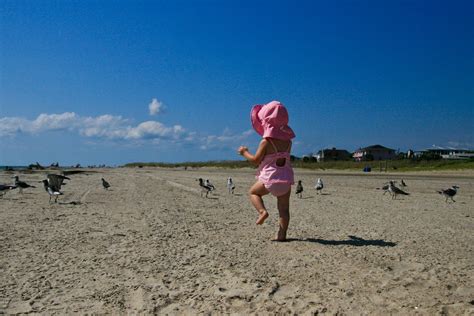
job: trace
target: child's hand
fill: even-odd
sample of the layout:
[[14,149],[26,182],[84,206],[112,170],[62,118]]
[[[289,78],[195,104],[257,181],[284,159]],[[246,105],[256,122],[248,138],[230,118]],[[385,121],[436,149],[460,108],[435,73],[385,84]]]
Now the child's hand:
[[248,148],[244,146],[240,146],[238,150],[238,153],[241,155],[245,154],[243,153],[249,150],[248,149]]

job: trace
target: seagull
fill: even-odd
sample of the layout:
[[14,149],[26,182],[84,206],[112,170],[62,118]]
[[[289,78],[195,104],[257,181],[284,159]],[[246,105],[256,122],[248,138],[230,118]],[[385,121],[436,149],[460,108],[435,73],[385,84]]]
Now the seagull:
[[19,192],[22,193],[23,193],[23,189],[30,188],[35,188],[37,187],[27,184],[26,182],[20,181],[18,176],[16,174],[13,178],[15,179],[15,186],[19,187]]
[[108,189],[110,186],[110,184],[103,178],[101,178],[103,187],[104,187],[104,189],[108,190]]
[[302,182],[303,181],[299,180],[296,188],[296,195],[300,198],[302,198],[302,194],[303,190]]
[[315,186],[316,191],[319,192],[319,190],[322,194],[322,190],[324,186],[322,181],[321,178],[318,178],[317,182]]
[[385,184],[381,189],[384,191],[383,195],[385,195],[388,191],[389,193],[389,184]]
[[16,188],[18,187],[14,185],[0,184],[0,191],[1,195],[0,195],[3,199],[3,197],[6,193],[8,191]]
[[402,178],[400,184],[402,185],[400,186],[406,187],[407,186]]
[[388,182],[386,182],[384,186],[380,188],[376,188],[377,190],[381,190],[380,189],[384,191],[383,195],[385,195],[388,191],[389,193],[389,183],[392,182],[393,184],[397,182],[392,180]]
[[212,189],[210,190],[213,191],[215,190],[215,186],[214,185],[210,183],[209,179],[206,179],[204,184]]
[[388,185],[388,192],[392,195],[392,199],[396,199],[397,194],[405,195],[409,195],[409,193],[407,193],[402,190],[398,188],[394,185],[394,181],[390,181]]
[[206,199],[208,195],[208,193],[212,191],[212,188],[204,183],[203,179],[201,178],[199,178],[198,181],[199,181],[199,185],[201,188],[201,197],[204,192],[206,192]]
[[451,188],[445,189],[440,190],[442,191],[436,191],[440,194],[445,196],[446,198],[446,203],[448,200],[448,198],[452,198],[451,199],[454,203],[455,201],[453,198],[457,193],[457,189],[459,189],[459,187],[455,185],[454,184]]
[[43,183],[44,187],[44,188],[48,193],[50,197],[49,199],[49,203],[51,203],[51,197],[54,196],[55,196],[55,201],[53,202],[57,203],[58,196],[63,194],[64,193],[60,192],[60,189],[52,184],[46,179],[41,181]]
[[48,174],[47,177],[48,184],[54,187],[58,188],[58,190],[60,190],[62,185],[66,185],[66,183],[64,183],[64,180],[70,180],[70,178],[62,175],[54,174]]
[[227,186],[229,195],[230,193],[234,194],[234,192],[235,186],[231,177],[230,176],[227,180]]

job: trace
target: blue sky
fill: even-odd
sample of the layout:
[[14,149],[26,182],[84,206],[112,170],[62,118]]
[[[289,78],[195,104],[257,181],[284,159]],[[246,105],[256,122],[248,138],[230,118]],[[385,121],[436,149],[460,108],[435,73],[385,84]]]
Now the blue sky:
[[249,114],[252,105],[279,99],[289,110],[291,126],[297,134],[293,154],[301,155],[332,146],[352,151],[360,147],[379,143],[395,149],[423,149],[433,145],[474,148],[474,1],[122,1],[0,1],[0,164],[20,165],[38,161],[45,164],[58,161],[62,164],[121,164],[134,161],[197,161],[223,159],[239,159],[235,149],[243,143],[254,150],[260,140],[251,129]]

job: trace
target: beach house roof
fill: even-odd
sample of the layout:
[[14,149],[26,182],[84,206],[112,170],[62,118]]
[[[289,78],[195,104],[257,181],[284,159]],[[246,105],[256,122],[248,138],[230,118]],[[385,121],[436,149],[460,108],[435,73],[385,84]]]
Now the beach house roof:
[[380,150],[395,151],[394,149],[388,148],[384,146],[377,144],[375,145],[373,145],[362,148],[360,150],[368,151],[373,150]]

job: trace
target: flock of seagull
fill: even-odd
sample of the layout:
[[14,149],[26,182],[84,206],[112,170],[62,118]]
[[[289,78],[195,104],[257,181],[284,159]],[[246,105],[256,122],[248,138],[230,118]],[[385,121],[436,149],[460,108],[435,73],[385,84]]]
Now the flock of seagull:
[[[396,199],[397,195],[411,195],[395,185],[398,181],[391,180],[387,183],[381,188],[384,192],[383,194],[387,193],[387,192],[391,195],[392,199]],[[457,194],[457,189],[458,191],[459,187],[460,186],[454,185],[450,188],[446,189],[442,189],[436,192],[442,195],[446,198],[445,202],[448,202],[448,198],[452,200],[452,202],[457,202],[453,199],[456,194]],[[407,186],[403,179],[401,179],[400,184],[400,186],[405,187]]]
[[[215,190],[215,186],[207,179],[206,179],[199,178],[195,180],[198,181],[201,189],[201,198],[204,194],[206,198],[207,196]],[[235,186],[233,180],[230,176],[227,180],[227,189],[229,194],[234,194]],[[302,182],[300,179],[297,184],[296,191],[296,195],[300,198],[302,198],[303,188]],[[322,192],[324,186],[322,181],[321,178],[318,178],[315,187],[317,194]]]
[[[318,178],[315,185],[314,189],[316,190],[316,194],[322,193],[324,186],[321,178]],[[296,190],[295,194],[300,198],[302,198],[302,194],[304,190],[301,179],[297,183]]]
[[[52,198],[54,197],[54,203],[57,203],[58,197],[63,194],[61,191],[61,186],[66,185],[65,180],[72,180],[68,177],[63,175],[53,174],[48,174],[46,179],[39,182],[43,183],[44,190],[49,194],[49,202],[51,203]],[[8,191],[18,188],[21,195],[24,189],[35,188],[37,187],[20,180],[19,177],[15,174],[13,184],[0,184],[0,196],[3,197],[6,193]],[[392,199],[396,199],[398,195],[408,195],[410,194],[395,185],[398,181],[391,180],[379,189],[384,191],[384,196],[387,192],[391,195]],[[201,189],[201,198],[204,194],[207,199],[209,194],[216,190],[216,187],[207,179],[198,178],[197,180]],[[454,198],[460,186],[454,185],[447,189],[442,189],[436,192],[445,197],[446,204],[450,198],[452,202],[456,202]],[[233,180],[230,176],[227,180],[227,189],[229,194],[234,194],[235,186]],[[298,180],[296,188],[296,193],[297,197],[302,198],[304,188],[301,180]],[[317,193],[317,194],[322,193],[324,186],[322,179],[318,178],[314,187]],[[101,178],[103,188],[107,190],[112,186],[103,178]],[[403,179],[399,182],[401,187],[405,187],[407,186]]]
[[[67,184],[64,180],[72,180],[68,177],[63,175],[55,174],[48,174],[46,179],[39,181],[42,183],[45,190],[49,195],[49,202],[51,203],[52,198],[54,197],[54,203],[57,203],[59,196],[64,194],[61,191],[61,187]],[[22,194],[24,189],[35,188],[37,187],[20,180],[18,175],[13,176],[14,182],[13,184],[0,184],[0,189],[1,197],[3,198],[7,191],[19,188],[19,193]],[[112,186],[103,178],[101,178],[103,188],[107,190]]]
[[[381,188],[376,188],[384,191],[384,195],[388,192],[391,196],[392,199],[396,199],[398,195],[411,195],[394,184],[398,182],[394,180],[390,180]],[[206,198],[207,196],[215,190],[215,186],[207,179],[198,178],[197,180],[201,189],[201,198],[204,194]],[[449,198],[455,203],[454,197],[457,193],[459,186],[455,185],[447,189],[442,189],[436,192],[442,195],[446,198],[447,203]],[[297,182],[295,194],[298,198],[302,198],[304,189],[301,179]],[[316,194],[322,194],[324,186],[322,179],[318,178],[315,184],[314,189],[316,190]],[[227,180],[227,188],[229,194],[233,194],[235,187],[234,182],[230,176]],[[407,187],[405,181],[401,178],[400,185],[402,187]]]

